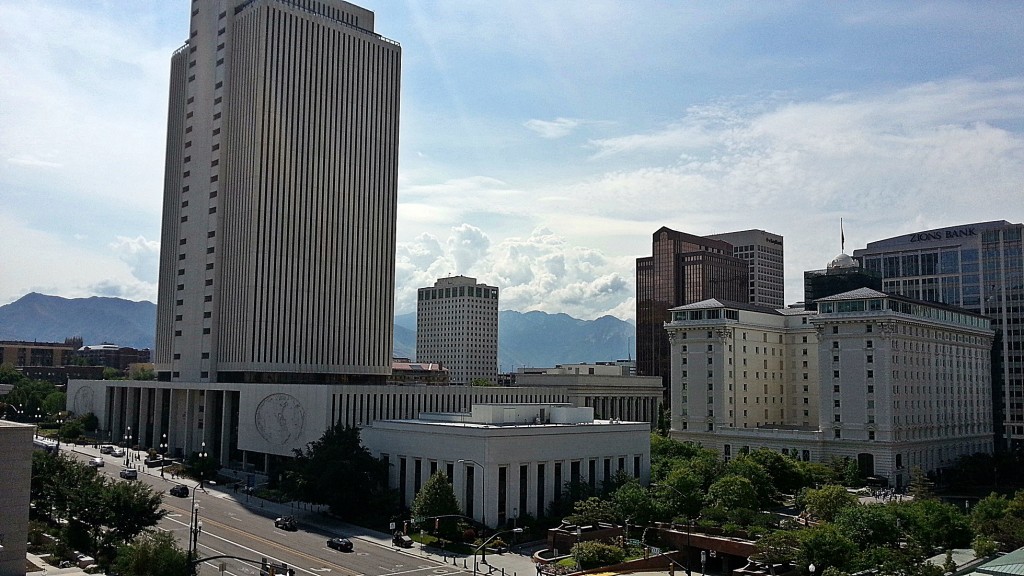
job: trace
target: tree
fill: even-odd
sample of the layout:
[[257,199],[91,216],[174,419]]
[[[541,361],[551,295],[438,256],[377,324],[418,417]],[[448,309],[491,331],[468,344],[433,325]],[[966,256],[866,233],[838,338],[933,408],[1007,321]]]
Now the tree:
[[59,432],[61,438],[70,441],[76,440],[83,435],[84,429],[80,420],[74,419],[66,422],[60,427]]
[[62,412],[66,409],[66,393],[54,390],[43,398],[41,406],[44,413],[52,415]]
[[162,501],[160,494],[153,491],[149,485],[139,482],[113,482],[108,485],[104,493],[103,504],[108,513],[106,524],[111,529],[106,533],[107,542],[111,544],[127,543],[148,528],[156,525],[168,512],[160,509]]
[[116,558],[112,565],[112,573],[136,576],[178,576],[191,573],[187,553],[178,546],[171,532],[157,532],[147,534],[119,547]]
[[154,371],[147,367],[135,366],[130,373],[130,380],[147,381],[155,380],[156,376]]
[[440,471],[431,476],[416,495],[412,504],[411,511],[414,518],[429,518],[439,516],[458,515],[462,514],[454,489],[447,479],[446,475]]
[[900,536],[895,507],[881,504],[857,505],[842,508],[835,516],[834,523],[841,532],[848,536],[863,550],[874,547],[897,546]]
[[283,488],[291,497],[307,502],[328,505],[333,513],[346,517],[355,517],[389,515],[395,508],[395,500],[388,489],[387,478],[388,464],[373,457],[366,448],[361,445],[358,428],[348,427],[340,428],[334,427],[327,430],[319,440],[307,444],[305,451],[295,450],[295,458],[291,463]]
[[758,506],[758,496],[755,488],[749,479],[738,475],[727,475],[712,483],[705,497],[705,504],[710,507],[716,507],[728,511],[742,509],[755,510]]
[[99,419],[94,413],[90,412],[79,418],[85,431],[91,433],[95,432],[99,427]]
[[628,519],[637,524],[646,524],[671,515],[670,511],[661,505],[659,500],[652,498],[650,493],[635,479],[631,479],[611,494],[611,500],[616,512],[616,517],[620,519]]
[[750,453],[747,458],[763,467],[772,479],[772,483],[778,491],[788,494],[794,494],[801,488],[807,485],[807,478],[798,461],[794,458],[766,448],[760,448]]
[[570,551],[579,566],[584,569],[606,566],[621,563],[625,557],[625,553],[623,549],[617,546],[595,541],[586,541],[574,545]]
[[575,502],[573,508],[573,512],[567,519],[578,526],[596,525],[600,522],[616,522],[618,515],[617,510],[611,502],[593,496],[586,499]]
[[741,476],[749,480],[755,489],[759,507],[766,508],[772,505],[776,501],[778,494],[773,478],[764,467],[755,460],[747,455],[741,455],[726,463],[726,473]]
[[800,547],[798,555],[798,563],[803,566],[815,565],[818,571],[823,572],[830,567],[835,567],[841,570],[846,570],[857,552],[857,545],[850,539],[839,531],[834,525],[825,523],[815,526],[799,532]]
[[755,544],[755,553],[753,559],[768,566],[771,574],[775,575],[774,565],[778,564],[790,563],[796,560],[799,549],[799,539],[796,533],[785,530],[777,530],[759,539]]
[[933,484],[921,468],[914,466],[911,471],[911,481],[908,490],[915,500],[919,501],[926,499],[931,499],[935,498],[932,488]]
[[967,517],[955,505],[943,503],[935,499],[907,501],[898,506],[901,517],[907,527],[908,536],[926,550],[934,548],[959,548],[968,546],[973,536]]
[[125,379],[124,371],[111,367],[104,367],[102,375],[102,379],[107,380],[121,380]]
[[704,499],[704,489],[702,485],[702,479],[696,476],[690,468],[682,464],[673,468],[664,479],[658,484],[656,494],[658,499],[676,515],[680,515],[689,519],[695,518],[699,515]]
[[819,489],[809,489],[804,499],[806,510],[815,516],[828,522],[833,521],[838,513],[843,509],[857,505],[857,498],[848,492],[843,486],[835,485],[826,485]]

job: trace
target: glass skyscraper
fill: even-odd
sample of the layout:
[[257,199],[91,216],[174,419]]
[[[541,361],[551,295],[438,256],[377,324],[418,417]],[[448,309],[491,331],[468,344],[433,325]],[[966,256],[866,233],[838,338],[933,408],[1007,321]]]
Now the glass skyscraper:
[[1024,447],[1024,326],[1024,252],[1022,248],[1023,225],[1003,220],[961,225],[912,233],[870,243],[865,248],[853,252],[867,270],[882,275],[883,291],[918,299],[946,303],[988,316],[996,333],[993,348],[993,399],[996,445],[1011,448]]

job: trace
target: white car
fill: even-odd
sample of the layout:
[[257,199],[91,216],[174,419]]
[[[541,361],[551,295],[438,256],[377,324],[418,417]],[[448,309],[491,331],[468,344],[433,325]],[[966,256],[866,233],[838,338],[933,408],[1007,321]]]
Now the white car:
[[99,457],[94,457],[89,460],[88,463],[89,466],[97,468],[102,467],[105,465],[103,458]]
[[124,479],[132,480],[136,480],[138,477],[138,471],[133,469],[127,468],[120,470],[119,476]]
[[118,447],[114,447],[111,453],[112,457],[124,457],[126,453],[125,449],[123,448]]

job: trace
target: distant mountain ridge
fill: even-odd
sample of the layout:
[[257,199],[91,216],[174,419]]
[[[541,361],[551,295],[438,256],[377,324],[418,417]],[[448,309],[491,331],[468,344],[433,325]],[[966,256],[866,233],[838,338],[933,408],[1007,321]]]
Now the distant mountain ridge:
[[[153,348],[156,328],[156,304],[147,301],[137,302],[111,297],[67,298],[31,293],[16,301],[0,307],[0,340],[63,342],[67,337],[81,336],[86,345],[106,342],[137,348]],[[632,347],[636,328],[631,323],[609,316],[591,320],[580,320],[564,314],[552,314],[536,311],[527,312],[501,311],[499,315],[499,363],[501,371],[512,371],[520,367],[546,367],[558,364],[605,361],[636,357]],[[415,359],[416,313],[395,316],[394,356]]]

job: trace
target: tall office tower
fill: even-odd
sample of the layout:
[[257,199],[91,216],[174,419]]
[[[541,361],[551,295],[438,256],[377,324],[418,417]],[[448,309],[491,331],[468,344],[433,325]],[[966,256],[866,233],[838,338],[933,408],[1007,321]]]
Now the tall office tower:
[[958,306],[989,317],[996,334],[993,346],[993,402],[996,447],[1015,449],[1024,447],[1024,253],[1021,248],[1024,225],[1001,221],[991,221],[918,232],[869,243],[866,248],[854,251],[866,269],[881,275],[884,291]]
[[706,238],[721,240],[730,243],[733,247],[733,255],[747,261],[749,266],[748,273],[749,303],[774,308],[781,308],[785,306],[784,291],[784,260],[783,237],[763,230],[754,229],[742,231],[710,235]]
[[449,370],[451,384],[470,384],[473,380],[482,379],[496,383],[498,368],[498,308],[499,292],[498,288],[478,283],[474,277],[457,276],[438,279],[432,287],[418,289],[416,350],[418,362],[437,362]]
[[748,263],[733,255],[733,246],[728,242],[692,235],[662,227],[653,234],[652,256],[636,258],[637,374],[643,376],[661,376],[667,390],[670,374],[669,341],[663,324],[669,320],[669,308],[713,298],[736,302],[748,302]]
[[160,380],[195,382],[382,383],[390,368],[392,342],[401,46],[373,32],[373,12],[339,0],[192,0],[189,40],[172,55],[161,250],[156,363]]

